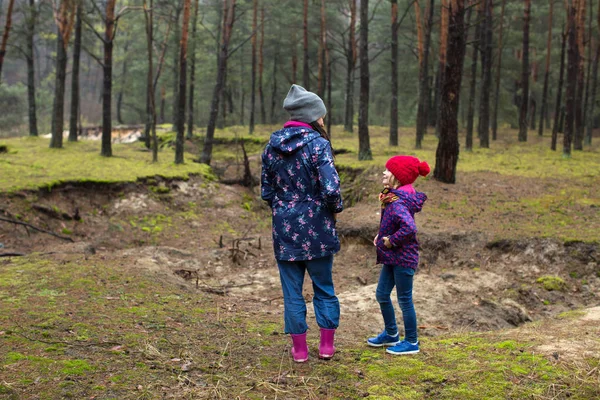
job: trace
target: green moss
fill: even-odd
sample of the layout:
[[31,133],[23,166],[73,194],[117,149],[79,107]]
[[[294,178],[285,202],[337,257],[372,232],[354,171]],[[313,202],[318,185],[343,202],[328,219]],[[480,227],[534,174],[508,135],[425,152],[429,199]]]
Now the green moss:
[[88,363],[87,361],[83,360],[67,360],[62,362],[63,366],[61,370],[62,373],[68,375],[82,375],[88,371],[93,371],[95,368]]
[[0,191],[15,191],[25,189],[51,188],[64,182],[88,182],[99,183],[132,182],[144,177],[157,176],[187,179],[191,173],[199,175],[206,179],[213,180],[217,179],[209,166],[192,162],[193,155],[185,154],[187,162],[179,165],[174,165],[172,152],[159,154],[159,162],[152,163],[150,153],[140,151],[141,145],[137,143],[131,144],[113,144],[113,157],[100,157],[100,142],[80,141],[75,143],[65,142],[63,149],[48,149],[48,140],[41,138],[17,138],[4,140],[16,151],[9,153],[0,153]]
[[581,310],[570,310],[572,311],[567,311],[559,314],[557,318],[562,319],[576,319],[586,315],[586,312]]
[[562,278],[555,276],[550,276],[549,275],[538,278],[536,282],[542,284],[545,290],[551,291],[555,290],[558,291],[566,289],[566,283]]

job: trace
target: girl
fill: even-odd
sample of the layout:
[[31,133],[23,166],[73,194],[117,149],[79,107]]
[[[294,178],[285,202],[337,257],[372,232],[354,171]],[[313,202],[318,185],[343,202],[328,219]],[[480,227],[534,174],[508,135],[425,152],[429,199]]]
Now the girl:
[[[427,197],[424,193],[416,192],[412,185],[419,175],[426,176],[430,171],[429,165],[412,156],[395,156],[387,161],[382,181],[384,188],[379,197],[381,204],[381,221],[379,231],[373,242],[377,250],[377,262],[383,264],[376,292],[376,298],[380,306],[385,325],[382,333],[367,340],[369,346],[378,347],[387,346],[386,352],[396,355],[419,353],[416,315],[412,299],[413,278],[419,262],[417,231],[413,215],[420,211]],[[398,300],[403,316],[405,336],[404,340],[400,341],[391,295],[393,287],[396,286]]]
[[319,358],[330,359],[335,354],[334,335],[339,323],[340,312],[338,299],[335,294],[332,276],[333,255],[339,251],[340,244],[335,227],[335,214],[343,210],[340,188],[340,180],[333,161],[333,155],[328,135],[322,125],[326,110],[323,101],[315,94],[293,84],[282,106],[290,115],[290,119],[282,129],[273,133],[263,153],[262,164],[261,194],[263,199],[268,202],[272,209],[273,238],[275,255],[279,269],[284,301],[285,332],[291,334],[293,346],[292,353],[295,362],[304,362],[308,359],[306,311],[306,306],[302,291],[305,273],[309,274],[312,281],[314,293],[313,304],[320,335]]

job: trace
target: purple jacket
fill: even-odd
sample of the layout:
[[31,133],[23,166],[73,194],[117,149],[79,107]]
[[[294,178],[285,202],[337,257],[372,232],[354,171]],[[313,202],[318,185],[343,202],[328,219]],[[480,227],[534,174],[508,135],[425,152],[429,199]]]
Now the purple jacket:
[[[411,194],[401,190],[391,190],[400,198],[394,202],[387,204],[385,208],[381,210],[381,221],[376,245],[377,253],[377,263],[416,269],[419,263],[419,247],[417,239],[417,230],[414,218],[415,212],[420,212],[427,197],[424,193],[418,192]],[[385,247],[383,239],[385,236],[389,237],[393,247],[389,249]]]

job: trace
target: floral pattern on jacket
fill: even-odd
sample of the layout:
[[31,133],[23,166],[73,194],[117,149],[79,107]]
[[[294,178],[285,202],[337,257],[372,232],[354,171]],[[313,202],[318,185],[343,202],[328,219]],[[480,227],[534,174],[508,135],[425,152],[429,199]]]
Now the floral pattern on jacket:
[[334,164],[330,143],[317,132],[309,128],[301,127],[290,127],[274,132],[262,155],[261,193],[262,199],[268,202],[272,209],[272,228],[275,256],[277,260],[292,261],[309,260],[330,255],[339,251],[340,245],[335,226],[334,213],[342,212],[343,208],[340,187],[340,180]]
[[[391,265],[400,266],[406,268],[417,269],[419,262],[419,246],[417,238],[417,230],[414,218],[415,213],[420,212],[427,197],[423,192],[417,192],[412,194],[402,190],[391,190],[399,199],[387,204],[381,211],[381,221],[376,244],[377,254],[377,263]],[[388,249],[384,244],[383,237],[388,236],[393,247]]]

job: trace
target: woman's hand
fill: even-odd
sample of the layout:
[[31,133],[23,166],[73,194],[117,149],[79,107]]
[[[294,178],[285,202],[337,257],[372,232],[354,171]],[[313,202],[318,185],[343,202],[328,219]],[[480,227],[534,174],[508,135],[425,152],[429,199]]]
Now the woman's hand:
[[389,249],[393,247],[393,246],[390,241],[389,237],[385,237],[381,238],[383,239],[385,247]]
[[376,246],[377,246],[378,235],[376,235],[373,241],[373,245]]

